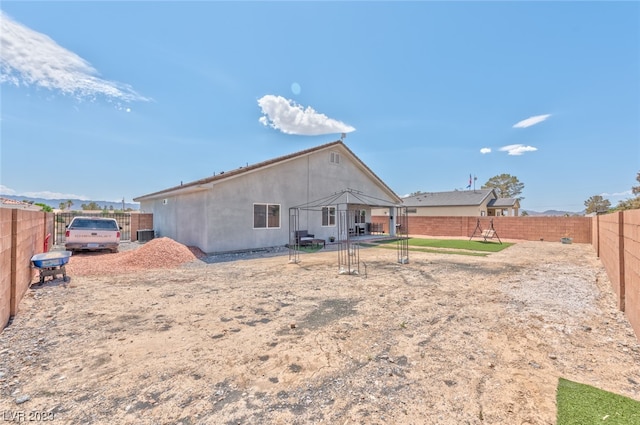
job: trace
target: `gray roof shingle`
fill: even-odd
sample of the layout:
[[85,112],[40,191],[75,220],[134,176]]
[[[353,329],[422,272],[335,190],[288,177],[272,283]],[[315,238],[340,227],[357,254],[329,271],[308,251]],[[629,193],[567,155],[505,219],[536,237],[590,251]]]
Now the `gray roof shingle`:
[[472,206],[481,204],[489,197],[496,197],[495,192],[491,189],[479,189],[477,190],[456,191],[442,192],[429,192],[403,198],[404,205],[411,207],[424,207],[453,206]]

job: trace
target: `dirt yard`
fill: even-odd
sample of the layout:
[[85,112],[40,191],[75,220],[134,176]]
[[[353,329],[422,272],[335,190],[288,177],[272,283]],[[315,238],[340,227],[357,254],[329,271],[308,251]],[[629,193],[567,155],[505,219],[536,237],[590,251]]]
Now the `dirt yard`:
[[162,255],[143,251],[154,241],[119,254],[77,254],[68,265],[69,283],[59,279],[31,287],[12,323],[0,335],[0,411],[5,420],[23,414],[26,421],[43,411],[54,424],[499,424],[555,424],[555,391],[560,376],[640,400],[640,345],[623,313],[617,311],[606,274],[590,245],[523,241],[501,252],[482,257],[410,252],[410,264],[398,264],[395,251],[378,248],[361,249],[361,275],[339,275],[336,251],[300,255],[301,263],[291,264],[284,253],[195,258],[187,248],[172,241]]

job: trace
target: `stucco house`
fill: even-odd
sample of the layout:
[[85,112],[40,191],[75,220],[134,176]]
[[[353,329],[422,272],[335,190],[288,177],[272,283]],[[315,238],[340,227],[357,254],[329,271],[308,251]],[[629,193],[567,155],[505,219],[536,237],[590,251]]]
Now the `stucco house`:
[[280,246],[290,243],[293,229],[304,229],[317,238],[329,240],[330,236],[341,238],[337,233],[343,216],[348,218],[349,226],[365,232],[370,231],[371,211],[373,206],[384,209],[389,215],[389,229],[394,229],[393,215],[395,206],[401,204],[401,199],[365,164],[340,140],[295,153],[272,159],[138,197],[133,200],[139,202],[141,212],[152,213],[156,237],[169,237],[185,245],[198,247],[207,253],[238,251]]
[[518,216],[520,207],[519,200],[511,198],[498,198],[494,189],[479,189],[474,190],[439,192],[429,192],[403,198],[403,205],[407,207],[407,215],[412,216]]

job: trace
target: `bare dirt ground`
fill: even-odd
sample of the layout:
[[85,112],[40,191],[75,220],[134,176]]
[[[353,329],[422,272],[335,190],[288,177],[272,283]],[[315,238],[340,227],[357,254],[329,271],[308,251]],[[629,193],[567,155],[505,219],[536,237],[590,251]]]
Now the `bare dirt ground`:
[[[543,242],[520,242],[506,250],[484,257],[411,252],[409,264],[398,264],[395,251],[378,248],[361,249],[361,259],[366,265],[366,275],[339,275],[336,251],[301,255],[299,264],[289,264],[287,255],[261,255],[171,259],[170,249],[160,263],[139,268],[144,247],[116,254],[77,254],[70,259],[68,284],[60,279],[32,287],[20,306],[20,312],[0,336],[0,414],[33,416],[33,412],[47,412],[52,423],[77,424],[474,424],[554,424],[556,387],[560,376],[640,400],[640,345],[623,313],[618,311],[605,273],[590,245]],[[126,257],[130,268],[113,259]],[[98,266],[101,262],[110,266],[107,274]]]

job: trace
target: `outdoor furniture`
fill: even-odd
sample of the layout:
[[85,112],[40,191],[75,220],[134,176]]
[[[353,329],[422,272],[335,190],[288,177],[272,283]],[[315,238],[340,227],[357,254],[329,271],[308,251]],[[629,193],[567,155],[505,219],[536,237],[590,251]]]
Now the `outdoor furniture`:
[[296,242],[296,244],[300,246],[311,245],[313,242],[314,238],[314,234],[309,234],[307,230],[300,230],[295,232]]
[[494,237],[495,235],[495,230],[487,229],[485,230],[483,230],[481,235],[484,239],[484,241],[487,241],[487,239],[490,239]]
[[295,232],[297,246],[312,246],[317,245],[317,246],[321,245],[325,248],[326,243],[324,239],[320,239],[316,238],[314,234],[310,234],[307,230],[300,230]]

